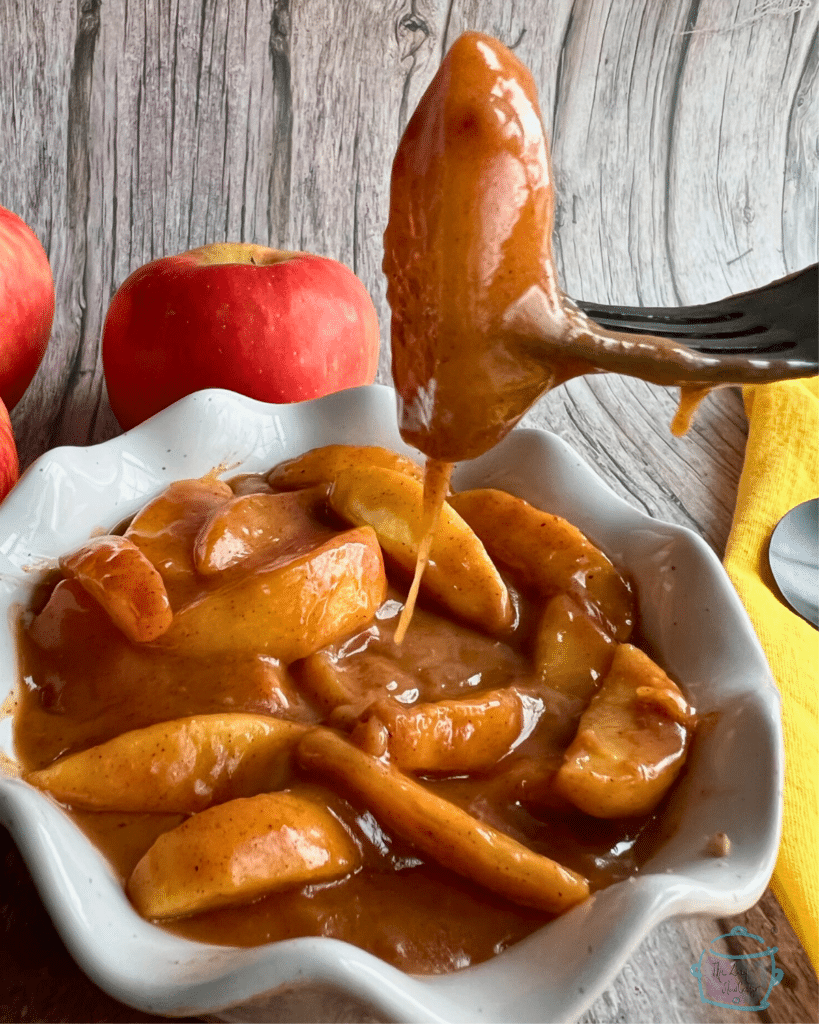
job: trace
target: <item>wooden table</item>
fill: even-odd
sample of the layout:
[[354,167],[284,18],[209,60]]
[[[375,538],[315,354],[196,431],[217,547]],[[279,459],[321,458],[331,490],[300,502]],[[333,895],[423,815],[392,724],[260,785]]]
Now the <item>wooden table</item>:
[[[380,312],[384,340],[379,379],[389,382],[388,315],[381,264],[391,158],[404,125],[449,44],[467,27],[489,32],[513,47],[534,72],[551,138],[559,201],[555,237],[559,275],[576,298],[664,305],[704,301],[758,285],[817,260],[817,41],[819,4],[798,0],[448,0],[248,0],[242,5],[214,0],[53,0],[48,4],[0,2],[0,37],[6,59],[0,65],[0,202],[29,221],[49,252],[58,291],[53,338],[40,373],[12,416],[23,466],[54,445],[98,443],[119,432],[107,402],[98,346],[108,300],[128,273],[152,258],[216,240],[244,240],[328,254],[349,264],[366,283]],[[708,398],[689,435],[676,441],[668,432],[676,395],[627,378],[600,377],[573,381],[542,401],[526,420],[557,432],[580,452],[616,492],[650,514],[694,528],[722,555],[730,525],[747,430],[741,396],[731,388]],[[809,963],[770,892],[752,911],[727,920],[693,919],[664,924],[647,939],[584,1021],[816,1021],[817,985]],[[7,1021],[112,1021],[148,1019],[99,993],[74,966],[50,926],[16,851],[3,834],[0,885],[0,1019]],[[712,939],[740,923],[776,947],[785,980],[772,991],[770,1009],[757,1015],[703,1005],[688,969]]]

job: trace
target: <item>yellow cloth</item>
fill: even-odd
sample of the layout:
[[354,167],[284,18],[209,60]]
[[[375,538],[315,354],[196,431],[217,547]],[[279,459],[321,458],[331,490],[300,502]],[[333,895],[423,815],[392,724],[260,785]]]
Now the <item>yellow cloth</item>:
[[749,434],[733,524],[726,550],[725,567],[749,613],[781,692],[785,750],[785,777],[783,835],[771,886],[791,924],[807,952],[815,971],[819,969],[819,632],[790,610],[780,597],[767,562],[768,541],[777,522],[791,507],[819,495],[819,389],[816,378],[789,382],[745,387],[743,391],[749,422]]

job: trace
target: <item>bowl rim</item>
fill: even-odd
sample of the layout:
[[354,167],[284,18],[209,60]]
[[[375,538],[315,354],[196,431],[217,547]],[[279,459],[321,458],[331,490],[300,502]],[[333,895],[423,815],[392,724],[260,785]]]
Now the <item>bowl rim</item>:
[[[305,937],[249,949],[207,946],[171,936],[135,915],[107,864],[52,800],[22,781],[0,771],[0,817],[20,849],[48,911],[72,956],[99,987],[136,1009],[171,1016],[214,1013],[309,982],[323,984],[393,1020],[548,1020],[577,1018],[611,982],[641,942],[660,922],[684,914],[737,914],[752,906],[766,889],[779,845],[784,760],[778,694],[764,655],[743,607],[713,550],[689,528],[655,520],[618,497],[568,444],[548,431],[520,427],[484,457],[458,467],[454,478],[459,487],[480,481],[507,487],[527,498],[543,487],[532,467],[546,468],[558,499],[584,513],[571,519],[618,562],[645,550],[646,576],[673,550],[676,561],[688,559],[721,609],[720,685],[732,698],[727,732],[744,728],[764,750],[765,772],[751,773],[763,817],[756,836],[746,830],[743,848],[730,857],[701,863],[689,852],[680,859],[681,842],[674,836],[648,864],[653,869],[605,890],[491,960],[450,974],[420,978],[407,975],[361,950],[334,939]],[[44,560],[57,554],[62,537],[81,542],[95,525],[109,528],[176,478],[203,475],[216,464],[234,462],[233,471],[270,466],[286,456],[267,449],[303,451],[322,443],[382,443],[416,457],[397,432],[393,388],[371,385],[292,405],[271,405],[218,389],[194,393],[128,432],[94,446],[53,448],[30,466],[0,508],[0,592],[6,612],[35,583]],[[596,939],[574,963],[554,956],[585,932]],[[96,477],[100,487],[119,487],[116,501],[90,501],[84,488]],[[531,958],[557,963],[552,975],[532,985]],[[731,763],[712,750],[708,764],[719,784]],[[654,596],[660,603],[673,598],[674,586],[665,578]],[[185,453],[173,447],[177,436],[187,436]],[[175,972],[160,968],[167,959],[176,960]],[[734,666],[730,653],[739,647],[742,659]],[[221,445],[222,458],[213,459],[213,445]],[[8,750],[10,724],[2,721]],[[720,793],[710,799],[717,814]],[[7,675],[9,638],[4,636]]]

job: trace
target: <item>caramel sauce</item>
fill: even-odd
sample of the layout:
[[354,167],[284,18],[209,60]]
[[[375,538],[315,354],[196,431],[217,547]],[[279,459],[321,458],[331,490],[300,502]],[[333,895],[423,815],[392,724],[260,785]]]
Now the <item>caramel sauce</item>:
[[[25,772],[149,723],[220,710],[248,711],[351,731],[376,700],[405,706],[513,687],[519,698],[523,723],[516,743],[492,766],[480,772],[420,775],[422,784],[490,826],[586,877],[593,890],[635,873],[650,847],[656,816],[607,822],[579,813],[551,789],[552,776],[578,725],[584,702],[552,690],[534,675],[531,663],[535,612],[527,594],[516,593],[517,623],[501,641],[454,622],[418,595],[453,462],[481,454],[498,442],[542,393],[578,374],[595,372],[645,344],[596,331],[559,290],[551,250],[554,195],[546,140],[531,75],[509,51],[490,38],[469,32],[454,44],[411,120],[395,157],[384,263],[392,312],[393,369],[402,437],[426,455],[423,538],[408,595],[399,576],[370,624],[306,657],[286,663],[249,647],[208,656],[158,642],[137,645],[127,639],[74,579],[61,579],[21,623],[20,646],[24,686],[15,722],[16,746]],[[311,787],[359,845],[362,867],[337,881],[298,887],[242,905],[163,922],[171,931],[202,941],[248,946],[298,935],[327,935],[351,942],[412,973],[441,973],[485,960],[543,924],[549,915],[510,902],[452,874],[384,831],[368,809],[294,765],[285,786]],[[204,576],[196,570],[196,545],[204,521],[231,496],[215,478],[195,486],[175,485],[171,500],[130,528],[165,580],[175,616],[225,585],[225,575]],[[125,879],[156,838],[179,822],[179,816],[72,811],[76,820]],[[287,536],[270,540],[279,565],[288,564],[342,528],[310,501]],[[270,565],[244,556],[225,570],[231,581],[255,581]],[[267,480],[244,477],[236,489],[243,495],[271,493]],[[325,702],[319,685],[327,672],[344,699]],[[208,651],[232,628],[228,617],[217,623]]]
[[525,291],[537,286],[558,321],[563,319],[551,248],[554,200],[547,146],[532,76],[510,51],[490,38],[469,32],[453,45],[408,123],[393,163],[389,220],[384,239],[384,265],[392,314],[392,367],[399,405],[399,423],[403,439],[434,459],[453,462],[477,456],[495,445],[540,395],[581,368],[549,366],[505,324],[506,313]]
[[681,387],[678,408],[671,424],[671,431],[674,436],[682,436],[687,433],[691,426],[697,410],[702,402],[712,389],[710,385],[701,387],[689,385]]
[[[495,445],[542,394],[577,375],[616,371],[664,385],[694,386],[702,393],[719,381],[731,381],[737,367],[721,369],[717,358],[702,355],[667,339],[608,331],[589,320],[559,288],[552,250],[555,197],[548,145],[532,75],[513,53],[493,38],[470,31],[455,41],[418,105],[399,144],[392,170],[389,220],[384,239],[384,268],[391,311],[392,364],[402,438],[431,458],[453,462],[476,457]],[[674,423],[680,432],[691,417],[685,408]]]
[[[654,825],[654,817],[618,822],[595,821],[549,797],[548,779],[576,728],[582,702],[545,688],[534,675],[529,652],[535,615],[525,595],[514,595],[521,609],[516,630],[502,641],[451,620],[422,597],[400,643],[396,634],[406,597],[400,574],[371,625],[322,649],[348,702],[329,711],[311,689],[303,661],[285,665],[252,652],[215,659],[189,657],[155,643],[137,644],[127,639],[74,580],[59,580],[20,621],[20,644],[23,685],[15,721],[15,742],[24,772],[146,724],[214,710],[255,711],[309,724],[322,721],[347,729],[375,699],[388,699],[398,706],[463,697],[510,685],[523,693],[527,716],[520,743],[489,772],[451,777],[422,776],[426,786],[493,826],[588,877],[594,889],[637,871]],[[431,862],[384,831],[369,811],[294,766],[284,786],[312,787],[355,837],[363,856],[363,868],[336,882],[300,886],[247,904],[163,922],[170,931],[201,941],[248,946],[298,935],[326,935],[347,940],[410,972],[439,973],[483,961],[542,925],[550,916],[505,900]],[[181,822],[178,814],[131,814],[69,809],[74,819],[111,862],[123,882],[158,836]],[[194,524],[202,524],[201,496],[188,489],[189,504],[178,502],[179,487],[173,494],[178,518],[162,540],[161,530],[152,536],[153,554],[188,602],[215,585],[198,575],[183,550],[196,542]],[[309,548],[340,526],[328,515],[317,517],[302,541]],[[243,572],[264,573],[265,560],[250,557]],[[431,506],[449,479],[444,467],[432,492]],[[253,482],[244,477],[240,492],[253,493]]]

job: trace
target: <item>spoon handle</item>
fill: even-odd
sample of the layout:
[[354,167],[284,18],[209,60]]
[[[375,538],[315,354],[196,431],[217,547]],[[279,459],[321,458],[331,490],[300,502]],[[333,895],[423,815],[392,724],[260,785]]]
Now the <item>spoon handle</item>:
[[812,499],[798,505],[787,513],[778,523],[771,536],[768,548],[768,559],[771,571],[782,596],[791,609],[819,630],[819,499]]

